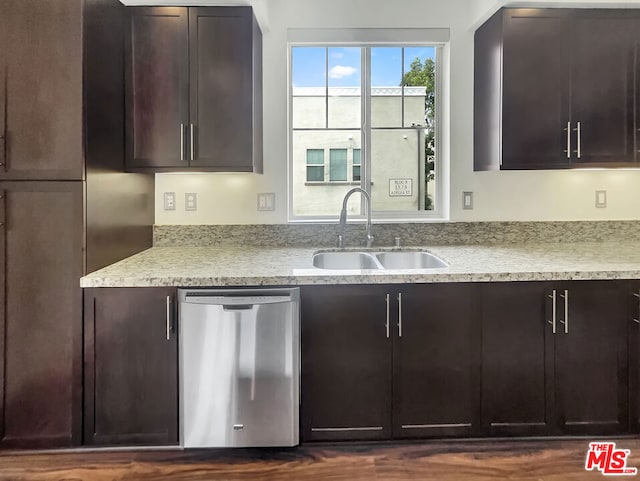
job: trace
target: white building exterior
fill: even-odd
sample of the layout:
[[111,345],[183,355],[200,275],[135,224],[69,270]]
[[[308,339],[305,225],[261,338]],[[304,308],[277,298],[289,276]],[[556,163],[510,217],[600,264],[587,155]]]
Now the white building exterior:
[[[361,93],[359,87],[294,87],[292,94],[292,154],[293,212],[295,216],[335,216],[340,210],[343,197],[349,189],[360,185],[361,123]],[[373,211],[415,211],[424,209],[425,169],[424,130],[411,125],[424,125],[424,116],[426,87],[373,87],[371,94],[371,156],[372,160],[371,185]],[[349,214],[360,213],[360,199],[356,194],[349,203]]]

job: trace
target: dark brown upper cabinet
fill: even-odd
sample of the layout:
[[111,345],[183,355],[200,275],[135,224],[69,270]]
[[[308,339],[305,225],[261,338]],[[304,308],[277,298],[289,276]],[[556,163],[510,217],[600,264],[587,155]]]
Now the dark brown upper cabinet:
[[39,0],[2,0],[0,16],[0,180],[81,180],[84,174],[83,139],[83,19],[82,0],[43,2]]
[[153,172],[187,171],[248,172],[262,173],[262,47],[261,32],[250,7],[141,7],[130,9],[126,75],[127,95],[126,135],[127,139],[127,170]]
[[633,165],[637,159],[635,117],[637,66],[637,46],[635,30],[640,26],[639,17],[628,10],[558,9],[502,9],[478,30],[475,35],[474,102],[474,170],[514,170],[567,168],[585,166],[611,167]]

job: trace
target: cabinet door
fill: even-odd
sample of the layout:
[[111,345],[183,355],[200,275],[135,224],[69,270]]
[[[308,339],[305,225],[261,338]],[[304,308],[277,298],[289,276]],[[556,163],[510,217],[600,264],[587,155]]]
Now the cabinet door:
[[82,73],[82,0],[52,1],[30,0],[2,0],[0,27],[3,41],[0,50],[0,124],[0,174],[0,180],[21,179],[75,180],[83,178]]
[[626,293],[628,309],[627,316],[627,321],[629,341],[628,344],[629,368],[629,408],[630,430],[635,433],[640,432],[640,282],[636,281],[630,281],[624,288]]
[[563,432],[569,434],[613,434],[627,431],[627,376],[627,325],[626,321],[627,297],[620,283],[612,281],[583,281],[562,285],[558,291],[558,319],[562,321],[555,336],[556,401],[559,424]]
[[127,39],[126,84],[126,157],[127,169],[131,171],[149,169],[160,172],[164,168],[188,167],[187,146],[189,85],[188,80],[188,9],[176,7],[152,7],[148,8],[130,8],[130,24]]
[[483,428],[488,435],[539,435],[553,433],[555,424],[554,413],[554,370],[552,325],[548,323],[552,318],[551,288],[547,283],[529,282],[513,282],[509,283],[488,283],[482,286],[482,408]]
[[83,273],[83,190],[81,182],[2,182],[0,186],[0,328],[0,443],[6,447],[21,447],[42,448],[78,445],[81,440],[82,301],[79,280]]
[[567,44],[569,23],[566,10],[548,9],[516,9],[505,11],[504,24],[502,114],[502,169],[530,169],[562,167],[568,165],[567,143],[569,115],[569,56]]
[[253,171],[253,71],[252,64],[254,56],[252,45],[253,33],[252,10],[248,7],[232,7],[198,8],[189,8],[190,88],[190,167],[204,167],[208,170]]
[[428,285],[401,286],[394,323],[394,353],[393,394],[394,398],[393,437],[468,436],[479,433],[480,423],[480,337],[481,331],[478,313],[478,286],[471,284],[426,284]]
[[176,311],[175,288],[97,288],[85,290],[85,443],[93,445],[118,445],[176,444],[178,440],[177,345],[176,330],[174,324]]
[[604,164],[630,162],[635,161],[634,134],[634,33],[639,25],[638,20],[626,12],[578,10],[574,13],[572,29],[571,50],[571,85],[572,163],[600,163]]
[[391,434],[391,340],[387,325],[386,295],[393,292],[375,286],[315,286],[301,289],[302,357],[301,410],[302,441],[388,439]]

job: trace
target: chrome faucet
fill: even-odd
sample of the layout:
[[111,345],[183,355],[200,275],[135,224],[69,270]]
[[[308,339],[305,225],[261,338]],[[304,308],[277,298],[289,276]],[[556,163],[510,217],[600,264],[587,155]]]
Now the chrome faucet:
[[343,202],[342,209],[340,213],[340,220],[339,222],[342,227],[346,226],[347,218],[347,203],[349,198],[353,193],[357,192],[361,192],[366,200],[367,213],[366,232],[366,247],[369,248],[373,244],[374,238],[371,232],[371,198],[368,192],[361,188],[357,187],[348,191],[344,197]]

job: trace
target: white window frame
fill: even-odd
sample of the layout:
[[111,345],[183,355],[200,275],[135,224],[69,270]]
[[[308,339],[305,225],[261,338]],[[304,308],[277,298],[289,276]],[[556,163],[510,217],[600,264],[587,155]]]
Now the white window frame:
[[[446,220],[448,212],[449,182],[449,163],[443,152],[449,152],[449,147],[442,144],[448,136],[443,135],[443,123],[445,104],[445,95],[443,78],[445,67],[448,63],[448,51],[449,29],[289,29],[287,47],[288,63],[288,117],[287,121],[288,143],[288,222],[293,223],[316,222],[335,222],[341,206],[336,205],[336,215],[295,215],[293,208],[293,130],[292,125],[293,109],[292,53],[293,47],[355,47],[362,48],[361,76],[362,108],[362,124],[361,128],[362,142],[360,148],[360,169],[361,181],[357,183],[366,190],[371,181],[371,157],[370,127],[371,93],[370,89],[371,77],[368,49],[378,47],[414,47],[427,46],[436,48],[436,67],[435,158],[435,189],[436,209],[427,211],[372,211],[372,219],[376,222],[425,222]],[[365,219],[364,199],[362,199],[362,215],[349,217],[361,221]],[[348,171],[348,179],[352,178]],[[347,165],[352,169],[351,162]]]

